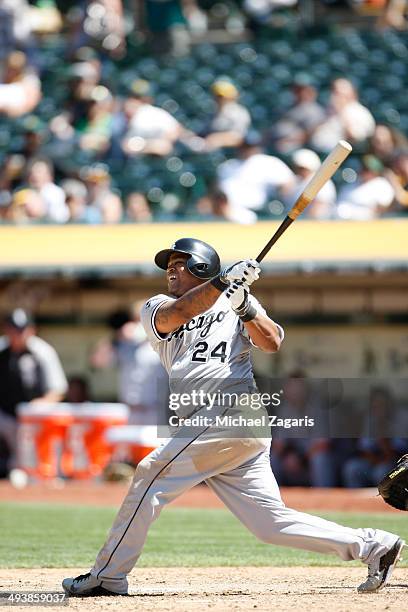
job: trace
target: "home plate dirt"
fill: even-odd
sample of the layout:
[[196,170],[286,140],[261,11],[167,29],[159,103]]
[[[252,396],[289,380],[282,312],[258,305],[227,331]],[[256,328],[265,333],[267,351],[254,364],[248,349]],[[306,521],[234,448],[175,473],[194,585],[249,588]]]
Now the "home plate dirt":
[[[335,612],[383,610],[408,610],[408,568],[396,568],[389,585],[380,593],[369,595],[358,595],[355,588],[366,576],[366,567],[253,568],[224,568],[145,568],[135,569],[130,576],[130,597],[94,598],[70,598],[69,608],[73,610],[108,610],[112,612],[129,610],[190,611],[213,609],[217,611],[228,610],[272,609],[281,612],[297,610]],[[0,590],[34,591],[60,591],[62,577],[75,576],[87,570],[83,568],[73,569],[17,569],[0,570]]]

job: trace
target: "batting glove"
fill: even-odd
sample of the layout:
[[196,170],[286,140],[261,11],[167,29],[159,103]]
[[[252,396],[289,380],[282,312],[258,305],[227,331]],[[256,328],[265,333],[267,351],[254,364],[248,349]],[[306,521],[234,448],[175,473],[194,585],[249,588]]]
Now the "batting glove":
[[249,301],[249,286],[241,281],[237,281],[231,285],[226,292],[226,295],[229,299],[233,310],[244,323],[252,320],[257,316],[257,310]]
[[241,283],[241,281],[236,281],[238,282],[231,284],[225,294],[229,299],[231,303],[232,309],[236,312],[240,310],[245,304],[248,301],[249,287],[246,283]]
[[232,284],[237,281],[245,283],[249,288],[253,282],[258,279],[261,269],[257,261],[253,259],[248,259],[237,263],[222,271],[221,276],[221,280],[226,283]]

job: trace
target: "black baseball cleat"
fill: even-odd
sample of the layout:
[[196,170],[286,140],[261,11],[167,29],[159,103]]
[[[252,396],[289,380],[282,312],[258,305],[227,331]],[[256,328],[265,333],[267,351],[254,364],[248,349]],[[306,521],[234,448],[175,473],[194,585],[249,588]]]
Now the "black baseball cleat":
[[406,544],[402,539],[398,538],[393,547],[386,553],[373,560],[373,562],[368,565],[368,575],[366,581],[357,588],[358,593],[365,594],[378,592],[387,584],[400,557],[401,552]]
[[76,578],[65,578],[62,582],[62,586],[64,590],[69,596],[86,597],[115,596],[127,596],[128,592],[116,592],[108,589],[103,586],[103,581],[96,578],[90,573],[85,573],[87,574],[77,576]]

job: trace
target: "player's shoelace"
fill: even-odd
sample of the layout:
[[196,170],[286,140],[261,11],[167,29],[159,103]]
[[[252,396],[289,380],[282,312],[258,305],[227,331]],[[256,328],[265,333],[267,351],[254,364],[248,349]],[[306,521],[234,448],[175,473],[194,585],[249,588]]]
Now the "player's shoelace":
[[76,582],[81,582],[87,580],[91,575],[89,571],[88,573],[81,575],[77,576],[74,580]]

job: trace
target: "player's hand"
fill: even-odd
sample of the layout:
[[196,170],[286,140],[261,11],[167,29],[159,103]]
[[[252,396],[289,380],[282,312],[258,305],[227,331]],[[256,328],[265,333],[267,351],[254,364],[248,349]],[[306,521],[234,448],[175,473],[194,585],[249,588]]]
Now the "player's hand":
[[225,269],[221,274],[221,281],[230,284],[230,285],[237,281],[244,283],[249,287],[254,281],[258,279],[261,269],[257,261],[253,259],[249,259],[247,260],[241,261]]
[[233,311],[240,311],[246,304],[248,300],[249,286],[245,283],[240,282],[242,281],[238,281],[230,285],[225,295],[229,298]]

